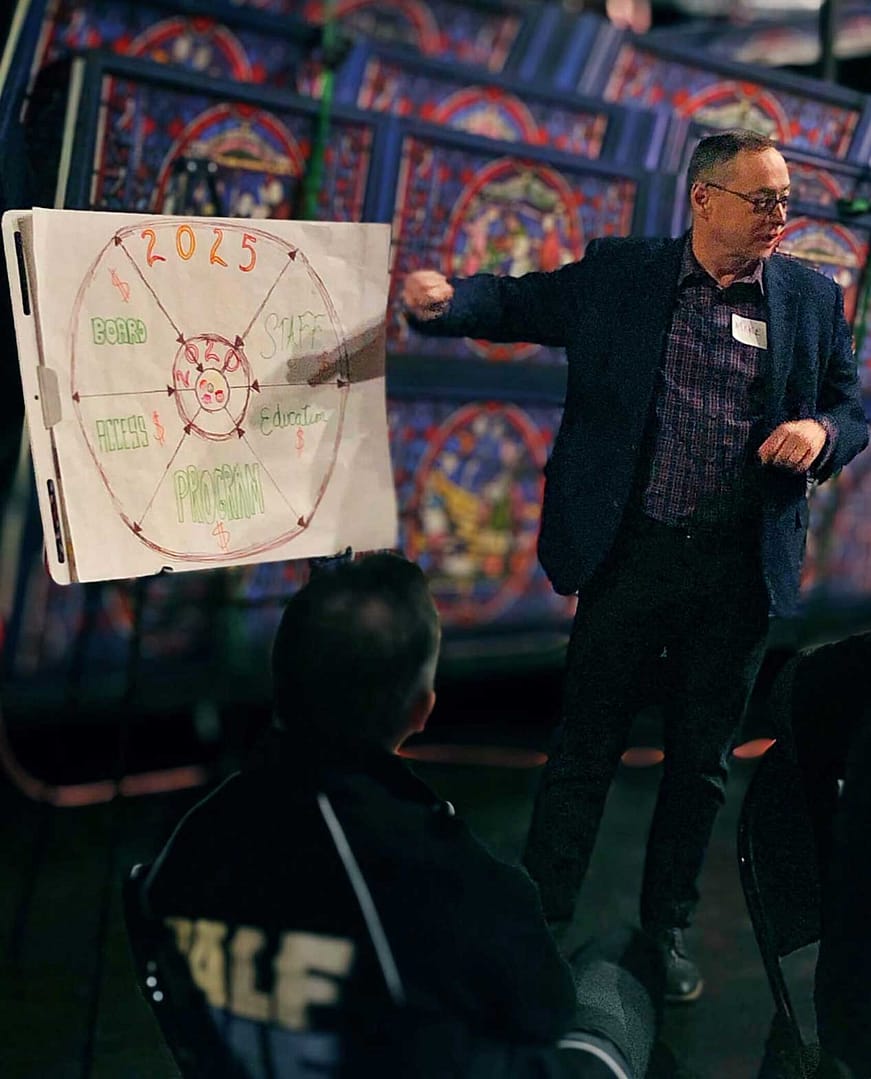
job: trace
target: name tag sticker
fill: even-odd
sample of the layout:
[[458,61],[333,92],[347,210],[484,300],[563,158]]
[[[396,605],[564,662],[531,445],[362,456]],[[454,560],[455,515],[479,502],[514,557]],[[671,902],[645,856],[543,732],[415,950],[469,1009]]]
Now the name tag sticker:
[[733,338],[741,343],[767,350],[767,326],[764,321],[743,317],[733,312],[732,317],[732,330]]

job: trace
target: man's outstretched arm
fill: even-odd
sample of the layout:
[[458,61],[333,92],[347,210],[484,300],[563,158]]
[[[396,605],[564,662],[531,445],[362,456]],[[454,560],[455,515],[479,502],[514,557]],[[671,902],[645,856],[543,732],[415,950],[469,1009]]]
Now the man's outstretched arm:
[[437,270],[414,271],[404,279],[401,296],[410,325],[417,331],[430,336],[458,336],[506,342],[525,341],[556,347],[565,347],[569,323],[568,314],[581,302],[580,289],[585,273],[580,263],[572,263],[553,273],[530,273],[518,278],[486,274],[449,279]]

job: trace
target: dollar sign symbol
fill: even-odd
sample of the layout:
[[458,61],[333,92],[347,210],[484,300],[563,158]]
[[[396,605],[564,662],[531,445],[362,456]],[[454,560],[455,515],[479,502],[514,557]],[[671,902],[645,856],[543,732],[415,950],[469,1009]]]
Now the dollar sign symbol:
[[216,526],[212,531],[212,534],[216,536],[220,547],[223,552],[227,551],[230,539],[230,534],[225,529],[222,521],[219,521]]
[[303,428],[299,427],[296,433],[296,444],[298,455],[301,455],[304,447],[304,433]]
[[164,444],[165,433],[165,429],[161,423],[158,412],[155,410],[152,417],[155,429],[156,438],[161,446]]

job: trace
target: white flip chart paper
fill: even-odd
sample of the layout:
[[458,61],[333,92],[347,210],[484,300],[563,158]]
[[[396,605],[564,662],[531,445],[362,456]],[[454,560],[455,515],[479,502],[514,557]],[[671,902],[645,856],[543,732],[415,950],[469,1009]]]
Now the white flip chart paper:
[[388,225],[193,218],[36,209],[5,213],[3,228],[28,420],[50,571],[62,583],[333,554],[349,545],[360,551],[390,546],[396,543],[397,511],[388,447],[385,401],[385,319],[388,285]]

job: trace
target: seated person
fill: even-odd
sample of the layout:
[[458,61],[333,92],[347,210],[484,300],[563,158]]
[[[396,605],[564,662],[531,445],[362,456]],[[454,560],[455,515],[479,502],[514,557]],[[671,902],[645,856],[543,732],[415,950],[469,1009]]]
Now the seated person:
[[871,633],[863,633],[801,653],[787,661],[774,682],[769,699],[779,738],[788,739],[801,770],[818,852],[821,886],[821,933],[814,992],[819,1042],[826,1055],[819,1075],[871,1077],[871,932],[868,921],[871,904],[871,863],[866,852],[871,828],[871,703],[862,674],[871,667]]
[[560,956],[542,917],[536,889],[524,871],[494,859],[454,814],[394,753],[408,735],[422,730],[435,701],[433,687],[440,637],[438,616],[421,569],[394,554],[377,554],[320,572],[288,602],[273,647],[274,725],[247,765],[186,814],[145,878],[140,901],[151,922],[166,926],[202,1009],[236,1070],[207,1073],[275,1077],[307,1075],[306,1065],[328,1074],[387,1077],[522,1076],[642,1079],[658,1024],[664,977],[657,949],[641,934],[628,930],[583,950],[574,971]]

